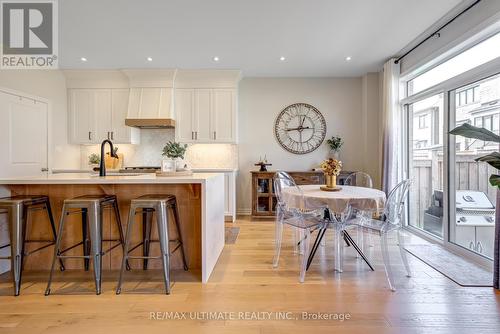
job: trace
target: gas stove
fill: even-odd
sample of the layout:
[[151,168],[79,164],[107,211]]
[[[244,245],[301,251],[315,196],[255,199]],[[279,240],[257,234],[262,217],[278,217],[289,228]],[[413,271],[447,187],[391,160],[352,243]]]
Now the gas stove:
[[128,167],[124,167],[124,168],[119,170],[120,173],[155,173],[155,172],[160,170],[161,168],[158,166],[132,166]]

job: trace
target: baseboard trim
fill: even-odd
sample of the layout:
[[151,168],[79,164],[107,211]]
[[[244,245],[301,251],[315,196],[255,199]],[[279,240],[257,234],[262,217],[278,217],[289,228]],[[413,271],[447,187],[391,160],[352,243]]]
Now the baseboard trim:
[[237,209],[236,211],[237,215],[251,215],[251,209]]

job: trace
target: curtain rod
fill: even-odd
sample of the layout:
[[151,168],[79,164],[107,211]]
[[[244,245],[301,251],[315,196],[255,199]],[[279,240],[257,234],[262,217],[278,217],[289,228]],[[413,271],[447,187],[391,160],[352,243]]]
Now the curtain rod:
[[472,8],[480,2],[482,1],[480,0],[476,0],[476,1],[463,10],[431,34],[408,51],[401,56],[395,60],[395,64],[398,64],[401,60],[424,43],[433,37],[440,37],[440,31],[454,21],[463,14]]

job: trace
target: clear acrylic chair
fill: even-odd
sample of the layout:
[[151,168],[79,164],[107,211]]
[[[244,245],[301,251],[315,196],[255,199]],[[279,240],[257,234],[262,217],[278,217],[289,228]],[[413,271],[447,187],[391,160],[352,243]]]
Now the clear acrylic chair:
[[[379,234],[381,238],[381,246],[384,265],[390,289],[395,292],[395,289],[393,271],[390,264],[389,250],[387,237],[390,232],[396,232],[397,235],[400,253],[403,263],[407,272],[407,277],[411,277],[411,272],[404,247],[404,239],[401,233],[402,227],[405,204],[409,188],[411,184],[411,180],[404,180],[394,187],[389,194],[382,216],[378,219],[370,219],[358,224],[365,230]],[[348,223],[351,224],[355,224],[361,220],[355,219]]]
[[343,212],[339,213],[329,212],[330,224],[325,226],[334,229],[335,233],[335,263],[334,269],[339,272],[343,272],[343,266],[344,252],[345,244],[344,231],[350,227],[349,220],[352,216],[353,210],[350,204],[347,204]]
[[[344,185],[348,186],[352,186],[369,188],[373,188],[373,182],[371,177],[369,174],[362,172],[355,172],[350,174],[344,181]],[[373,215],[372,211],[354,209],[353,212],[360,221],[360,226],[365,221],[371,219]],[[361,228],[358,228],[357,235],[357,242],[361,249],[364,250],[364,236],[362,232]],[[368,234],[368,244],[371,248],[373,246],[373,242],[371,234]],[[356,256],[359,257],[359,255]]]
[[[299,282],[304,282],[307,265],[310,249],[311,232],[323,227],[325,223],[324,217],[325,211],[325,207],[314,207],[309,204],[304,197],[301,189],[296,184],[293,179],[288,173],[280,171],[276,173],[273,180],[274,184],[274,189],[277,199],[275,224],[275,253],[273,261],[273,267],[276,268],[278,267],[282,241],[283,229],[285,224],[292,227],[297,231],[301,231],[299,243],[294,239],[294,246],[300,244],[303,256],[300,271]],[[283,196],[283,191],[289,189],[298,192],[300,200],[296,206],[292,207],[287,204]]]
[[344,185],[351,186],[364,187],[369,188],[373,188],[373,183],[372,179],[369,174],[362,172],[355,172],[350,174],[349,174],[347,178],[344,181]]

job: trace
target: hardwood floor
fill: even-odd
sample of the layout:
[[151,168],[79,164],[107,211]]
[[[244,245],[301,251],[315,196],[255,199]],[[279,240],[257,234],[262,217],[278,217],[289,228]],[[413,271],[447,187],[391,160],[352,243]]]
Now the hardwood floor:
[[[350,246],[346,250],[345,269],[342,275],[333,271],[331,232],[324,248],[320,248],[303,284],[298,283],[299,257],[292,252],[290,230],[286,235],[279,268],[275,270],[271,265],[274,248],[274,223],[267,221],[251,221],[246,218],[235,221],[241,231],[234,245],[227,245],[208,284],[204,285],[194,280],[199,273],[173,272],[172,295],[164,296],[160,272],[136,270],[126,274],[122,295],[115,296],[116,272],[106,272],[102,295],[96,297],[90,272],[70,271],[57,275],[50,297],[43,296],[47,276],[47,272],[25,272],[21,296],[13,298],[9,274],[0,275],[0,333],[72,333],[167,333],[280,333],[426,333],[500,333],[500,294],[491,288],[464,288],[457,285],[413,256],[408,256],[414,273],[411,278],[405,277],[394,238],[391,249],[397,274],[396,292],[389,291],[383,269],[377,237],[373,237],[375,245],[366,250],[377,271],[371,272],[354,254]],[[312,316],[318,312],[333,318],[328,320],[303,319],[303,311]],[[210,315],[216,318],[226,311],[225,318],[210,320],[201,318],[206,314],[201,312],[214,312]],[[160,320],[169,312],[178,317],[185,315],[187,319]],[[282,320],[276,319],[277,314],[289,319]],[[342,315],[347,317],[342,321],[337,318]],[[199,319],[190,319],[195,314]]]

